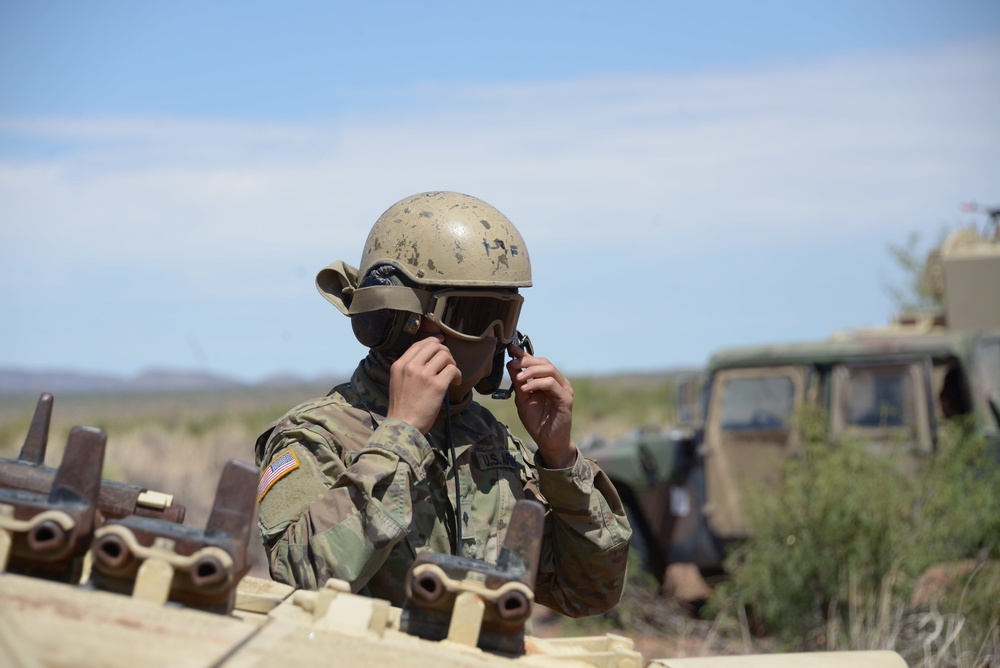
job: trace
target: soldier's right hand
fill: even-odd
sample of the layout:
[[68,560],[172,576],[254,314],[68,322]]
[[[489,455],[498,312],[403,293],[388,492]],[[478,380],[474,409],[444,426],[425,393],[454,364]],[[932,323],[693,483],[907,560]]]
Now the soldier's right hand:
[[429,432],[441,409],[445,394],[449,386],[461,383],[462,375],[449,350],[443,343],[444,337],[438,334],[419,340],[411,345],[390,368],[389,400],[387,417],[400,419],[410,424],[424,434]]

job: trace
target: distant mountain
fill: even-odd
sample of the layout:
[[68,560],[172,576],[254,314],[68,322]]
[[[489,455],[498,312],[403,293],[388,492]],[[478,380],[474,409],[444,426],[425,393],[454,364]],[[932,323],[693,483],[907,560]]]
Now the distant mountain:
[[158,369],[149,369],[133,377],[122,377],[109,374],[91,373],[68,370],[27,370],[0,366],[0,396],[36,394],[47,392],[55,394],[102,394],[156,392],[208,391],[258,387],[270,389],[281,389],[302,387],[323,388],[329,389],[344,381],[345,377],[328,375],[306,378],[290,373],[272,375],[256,383],[249,383],[222,375],[193,371]]
[[321,376],[316,378],[306,379],[300,376],[288,373],[290,374],[277,374],[267,377],[256,383],[257,387],[276,389],[295,388],[305,386],[316,386],[330,388],[345,381],[345,377]]
[[15,395],[48,392],[65,394],[82,393],[108,393],[205,390],[236,388],[246,386],[243,382],[227,377],[207,373],[161,370],[149,370],[129,379],[113,375],[70,371],[29,371],[20,369],[0,368],[0,395]]
[[[42,392],[57,394],[110,394],[123,393],[204,391],[246,388],[262,388],[276,390],[304,387],[329,389],[346,380],[344,376],[324,375],[308,378],[289,373],[271,375],[255,383],[248,383],[231,377],[203,372],[161,369],[146,370],[133,377],[124,377],[107,374],[82,372],[69,370],[28,370],[0,366],[0,396],[25,395],[36,395]],[[624,386],[632,386],[661,383],[664,377],[681,377],[695,373],[697,369],[677,368],[652,372],[622,372],[603,376],[604,380]]]
[[201,372],[190,372],[153,369],[142,372],[134,378],[126,381],[129,390],[141,391],[148,390],[162,391],[185,390],[202,390],[227,389],[244,386],[246,383],[228,377]]

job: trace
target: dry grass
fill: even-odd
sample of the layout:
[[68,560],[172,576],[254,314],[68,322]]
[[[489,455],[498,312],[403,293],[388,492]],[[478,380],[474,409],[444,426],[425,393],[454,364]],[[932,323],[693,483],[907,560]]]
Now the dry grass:
[[[967,628],[967,619],[962,613],[961,603],[955,611],[941,611],[937,605],[926,606],[909,603],[896,594],[898,573],[890,573],[884,579],[879,592],[860,592],[855,582],[851,582],[846,629],[840,620],[844,618],[835,609],[831,611],[822,644],[829,650],[870,650],[887,649],[899,652],[909,665],[924,668],[971,668],[994,667],[1000,665],[1000,632],[995,623],[985,634],[972,635]],[[974,573],[963,582],[966,589],[975,581]]]

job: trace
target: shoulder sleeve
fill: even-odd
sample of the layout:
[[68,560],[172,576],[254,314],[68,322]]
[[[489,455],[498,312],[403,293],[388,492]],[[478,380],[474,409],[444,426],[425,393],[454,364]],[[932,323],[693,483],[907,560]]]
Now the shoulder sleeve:
[[[262,465],[259,493],[261,535],[274,579],[304,588],[317,588],[332,576],[351,582],[354,591],[360,590],[383,564],[392,548],[404,538],[412,518],[412,484],[426,476],[426,466],[434,457],[424,436],[401,420],[385,419],[373,433],[370,424],[352,423],[353,413],[332,405],[321,411],[283,420],[258,440],[258,458]],[[291,471],[273,473],[281,477],[274,482],[264,480],[270,470],[290,453],[298,463]]]

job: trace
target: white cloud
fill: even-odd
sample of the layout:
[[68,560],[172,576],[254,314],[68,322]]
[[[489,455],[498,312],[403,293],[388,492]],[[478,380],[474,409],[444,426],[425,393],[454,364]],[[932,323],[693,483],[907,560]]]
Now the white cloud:
[[611,268],[638,261],[711,256],[715,250],[772,248],[783,243],[820,250],[824,244],[879,246],[952,217],[962,199],[997,197],[996,176],[1000,171],[1000,38],[927,51],[865,54],[819,62],[679,75],[596,78],[542,83],[425,89],[413,93],[405,107],[369,113],[362,108],[324,122],[260,123],[168,118],[0,118],[0,289],[9,296],[21,295],[27,286],[82,286],[126,270],[136,280],[116,287],[123,296],[198,287],[201,298],[251,291],[267,301],[301,286],[274,286],[274,276],[289,267],[309,275],[332,259],[355,260],[371,222],[396,199],[423,189],[455,189],[475,194],[498,206],[519,225],[534,256],[569,265],[578,254],[600,252]]

